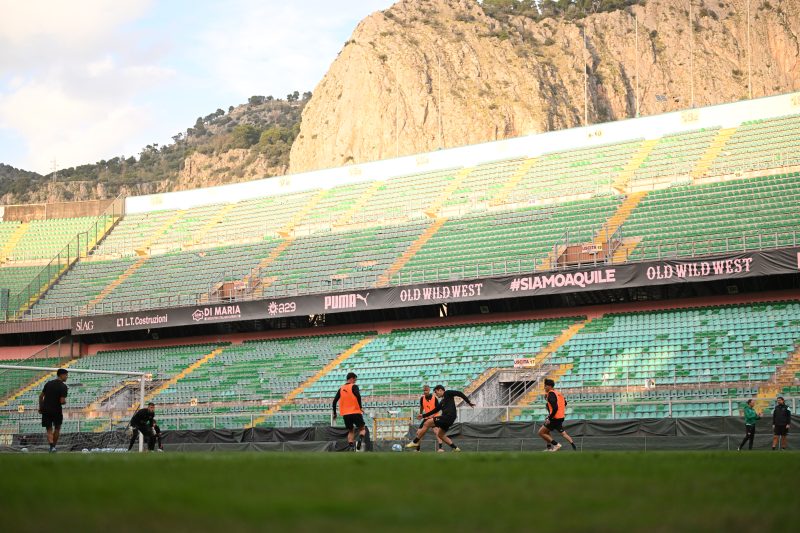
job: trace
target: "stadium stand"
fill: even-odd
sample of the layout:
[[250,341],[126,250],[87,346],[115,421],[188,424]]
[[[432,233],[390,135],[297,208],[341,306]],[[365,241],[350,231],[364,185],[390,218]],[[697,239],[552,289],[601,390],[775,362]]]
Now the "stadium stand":
[[[347,280],[351,280],[362,286],[374,286],[378,276],[387,270],[391,265],[430,224],[426,220],[395,226],[376,226],[362,230],[319,233],[294,240],[276,260],[260,271],[264,289],[270,286],[277,287],[291,285],[305,289],[314,289],[318,292],[324,292],[346,285]],[[265,294],[270,294],[270,290],[261,290]]]
[[629,255],[629,259],[643,259],[659,257],[681,257],[767,247],[789,246],[795,242],[797,229],[800,225],[800,187],[799,172],[753,178],[696,186],[685,185],[650,192],[633,211],[622,227],[624,236],[640,238],[640,243]]
[[[171,378],[182,371],[185,367],[206,355],[218,347],[217,345],[201,344],[157,348],[105,351],[75,360],[64,366],[70,369],[85,369],[144,372],[152,375],[151,387]],[[112,375],[72,373],[69,382],[69,409],[85,410],[85,415],[91,415],[94,411],[129,410],[138,395],[139,385],[138,380]],[[40,386],[31,388],[13,401],[13,412],[19,404],[26,405],[32,410],[36,404]],[[77,421],[67,420],[65,431],[76,430]],[[0,407],[0,413],[9,418],[10,406]],[[83,430],[93,427],[91,419],[83,422]],[[27,430],[36,431],[34,422],[26,422],[29,426]],[[131,387],[130,391],[125,390],[127,386]]]
[[80,232],[85,231],[96,223],[102,227],[111,222],[111,216],[104,216],[100,217],[81,217],[57,219],[37,220],[26,223],[29,227],[16,244],[9,256],[12,261],[48,260],[57,255]]
[[662,177],[667,177],[671,179],[689,178],[697,162],[705,152],[717,133],[718,129],[705,129],[693,132],[665,136],[660,138],[636,170],[632,178],[633,186],[644,181],[652,181]]
[[796,114],[773,119],[760,119],[747,121],[737,127],[705,174],[710,175],[723,175],[750,170],[775,168],[789,162],[797,164],[797,152],[800,147],[800,115]]
[[201,403],[214,403],[223,402],[260,405],[263,400],[278,401],[348,348],[364,337],[363,335],[326,335],[315,337],[304,337],[266,341],[251,341],[228,347],[214,359],[197,368],[154,397],[161,404],[188,403],[194,398]]
[[342,382],[344,374],[350,369],[357,369],[362,388],[374,400],[383,397],[408,395],[415,396],[423,384],[441,383],[450,388],[464,388],[490,367],[512,366],[514,356],[535,355],[566,328],[575,322],[574,317],[541,321],[496,323],[444,328],[431,328],[397,331],[383,335],[351,357],[341,366],[333,369],[299,397],[309,399],[331,399]]
[[[613,238],[623,244],[611,256],[614,263],[796,245],[800,219],[800,176],[794,154],[800,146],[800,114],[769,119],[692,125],[692,119],[664,133],[633,128],[629,136],[606,138],[600,126],[567,150],[566,135],[545,150],[497,150],[492,158],[441,159],[438,171],[424,170],[426,155],[404,173],[372,175],[358,166],[341,170],[347,184],[313,182],[306,191],[289,178],[268,189],[273,195],[211,198],[212,205],[178,201],[168,195],[148,198],[151,204],[121,219],[107,237],[61,275],[25,316],[32,319],[211,303],[231,283],[257,298],[436,280],[456,280],[552,269],[568,245],[591,246],[590,255]],[[327,335],[324,328],[299,330],[294,337],[243,340],[235,335],[202,338],[197,344],[103,350],[68,362],[69,367],[150,372],[147,397],[159,403],[159,418],[165,429],[297,426],[330,423],[330,401],[349,370],[357,371],[370,423],[391,409],[413,410],[423,383],[477,391],[496,374],[511,375],[515,358],[531,358],[539,373],[503,419],[530,421],[543,418],[538,379],[550,374],[567,397],[569,418],[605,419],[722,416],[734,413],[739,399],[756,396],[763,409],[776,393],[800,394],[800,304],[793,293],[788,300],[760,303],[741,298],[735,305],[713,305],[618,312],[588,311],[571,301],[562,318],[531,319],[531,315],[502,322],[419,322],[369,331],[375,324],[350,325]],[[0,285],[18,293],[69,239],[96,221],[107,227],[117,220],[101,217],[0,223]],[[67,430],[111,427],[128,417],[137,384],[120,377],[76,374],[71,379]],[[39,431],[38,424],[17,411],[20,404],[30,412],[43,379],[36,373],[17,373],[0,383],[0,423],[17,422],[22,430]],[[299,325],[283,318],[270,319],[269,329]]]
[[[0,369],[0,405],[10,397],[39,377],[39,372],[26,370],[12,371]],[[32,366],[53,367],[59,364],[59,358],[38,358],[34,360],[29,359],[19,360],[3,360],[2,363],[7,365]]]
[[[758,383],[766,384],[800,345],[800,302],[793,301],[625,314],[611,314],[591,321],[547,361],[554,365],[568,365],[569,369],[559,380],[559,388],[565,391],[576,391],[576,401],[642,401],[667,398],[680,399],[755,395]],[[695,404],[676,403],[672,407],[672,416],[699,416],[728,414],[729,402],[723,401],[700,408]],[[639,405],[614,413],[617,418],[667,416],[667,405],[662,401],[656,405]],[[572,417],[611,418],[612,410],[610,404],[570,411]],[[667,390],[643,392],[643,384],[650,379]],[[593,388],[614,389],[588,396],[580,392]],[[523,410],[519,420],[531,420],[532,411]],[[632,387],[642,392],[618,392]]]
[[12,295],[18,293],[26,287],[36,276],[43,268],[42,264],[35,266],[6,266],[0,267],[0,288],[7,288]]
[[505,203],[524,202],[585,197],[598,194],[610,194],[615,180],[623,171],[638,149],[641,141],[635,141],[546,154],[538,158],[530,167],[506,198]]
[[[615,196],[570,202],[543,207],[536,207],[489,213],[476,213],[446,221],[436,234],[413,256],[400,272],[401,281],[404,273],[410,277],[412,273],[430,269],[437,270],[443,278],[463,278],[502,274],[506,272],[508,264],[523,260],[530,271],[541,264],[553,250],[555,245],[564,245],[567,240],[580,243],[589,241],[618,206],[620,199]],[[462,272],[462,265],[468,271]]]

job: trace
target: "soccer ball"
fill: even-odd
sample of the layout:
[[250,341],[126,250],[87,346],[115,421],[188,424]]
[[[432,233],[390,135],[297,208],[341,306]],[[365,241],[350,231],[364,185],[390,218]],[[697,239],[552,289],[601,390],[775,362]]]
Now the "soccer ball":
[[89,453],[89,449],[88,448],[84,448],[83,450],[82,448],[82,453]]
[[26,453],[28,452],[28,448],[24,447],[25,448],[21,448],[21,452]]
[[402,447],[400,444],[396,443],[392,445],[392,451],[396,452],[400,452],[402,451]]

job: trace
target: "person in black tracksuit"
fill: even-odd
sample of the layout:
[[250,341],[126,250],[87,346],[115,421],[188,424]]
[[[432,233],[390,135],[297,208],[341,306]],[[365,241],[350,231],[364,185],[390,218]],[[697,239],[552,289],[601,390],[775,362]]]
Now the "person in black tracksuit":
[[[457,416],[457,410],[455,402],[455,398],[461,398],[471,407],[475,406],[463,392],[454,390],[445,390],[445,386],[437,385],[434,389],[434,393],[439,401],[438,405],[432,410],[428,412],[419,414],[417,419],[426,419],[413,441],[406,445],[407,448],[412,448],[419,449],[421,439],[430,428],[433,427],[436,435],[439,438],[456,452],[461,451],[446,434],[447,430],[455,423]],[[430,417],[436,413],[440,413],[439,417]]]
[[773,413],[773,427],[774,433],[772,446],[772,450],[775,450],[780,438],[781,449],[787,449],[787,443],[788,433],[791,421],[791,413],[786,404],[783,397],[778,397],[776,403]]
[[128,450],[131,450],[140,433],[142,434],[147,444],[150,451],[154,450],[156,441],[155,422],[154,418],[155,410],[155,404],[151,402],[147,407],[137,410],[131,419],[130,425],[133,429],[133,433],[130,441]]

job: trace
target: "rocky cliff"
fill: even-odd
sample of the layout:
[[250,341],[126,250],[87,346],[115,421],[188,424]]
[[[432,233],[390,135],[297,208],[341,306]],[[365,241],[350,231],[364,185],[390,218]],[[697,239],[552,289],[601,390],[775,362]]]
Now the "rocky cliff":
[[[300,133],[291,148],[290,173],[335,166],[581,125],[584,121],[584,71],[587,77],[586,104],[589,123],[629,118],[639,113],[646,115],[742,99],[748,97],[746,0],[693,0],[690,20],[689,1],[654,0],[622,10],[593,14],[574,20],[520,16],[490,17],[476,0],[401,0],[385,11],[372,14],[358,25],[303,110]],[[751,0],[752,81],[754,98],[800,89],[800,0]]]

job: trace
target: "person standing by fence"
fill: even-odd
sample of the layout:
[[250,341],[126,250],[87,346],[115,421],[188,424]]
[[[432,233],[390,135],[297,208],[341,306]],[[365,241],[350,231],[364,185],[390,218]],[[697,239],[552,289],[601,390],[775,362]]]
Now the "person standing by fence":
[[761,418],[756,412],[754,408],[754,399],[748,399],[744,407],[745,429],[745,436],[738,448],[737,451],[741,451],[745,444],[745,443],[749,441],[748,449],[752,451],[755,432],[755,427],[756,421]]

